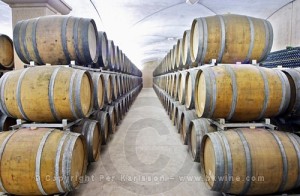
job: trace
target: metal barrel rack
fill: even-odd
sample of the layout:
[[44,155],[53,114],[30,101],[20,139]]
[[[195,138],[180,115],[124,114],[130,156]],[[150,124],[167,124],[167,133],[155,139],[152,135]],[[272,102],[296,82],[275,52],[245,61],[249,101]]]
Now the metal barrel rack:
[[272,130],[276,130],[277,128],[275,125],[271,124],[271,122],[269,118],[265,118],[264,120],[257,122],[239,123],[226,122],[226,120],[224,119],[215,119],[217,120],[209,119],[209,120],[212,125],[216,126],[218,131],[225,131],[229,129],[236,128],[249,128],[253,129],[258,128],[264,128]]
[[17,119],[17,124],[10,127],[13,131],[14,130],[22,128],[58,128],[63,130],[64,131],[70,131],[70,128],[75,125],[79,123],[83,119],[79,119],[72,122],[68,122],[67,119],[63,119],[61,123],[38,123],[32,122],[34,123],[29,123],[25,121],[20,120],[22,119]]

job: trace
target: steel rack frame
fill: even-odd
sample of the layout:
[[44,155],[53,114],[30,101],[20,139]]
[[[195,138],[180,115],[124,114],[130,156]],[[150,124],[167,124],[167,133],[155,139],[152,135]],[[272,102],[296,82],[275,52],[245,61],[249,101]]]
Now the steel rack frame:
[[271,124],[271,122],[269,118],[265,118],[263,121],[259,122],[240,123],[233,123],[225,122],[227,121],[223,118],[215,120],[211,119],[209,119],[209,120],[211,124],[216,126],[218,131],[224,131],[231,128],[254,128],[252,129],[259,128],[266,128],[272,130],[276,130],[277,128],[275,125]]
[[38,123],[32,122],[34,123],[29,123],[20,119],[17,119],[17,124],[10,127],[12,130],[16,130],[20,128],[60,128],[64,131],[70,131],[70,128],[75,125],[81,122],[82,119],[78,119],[72,122],[68,122],[67,119],[63,119],[61,123]]

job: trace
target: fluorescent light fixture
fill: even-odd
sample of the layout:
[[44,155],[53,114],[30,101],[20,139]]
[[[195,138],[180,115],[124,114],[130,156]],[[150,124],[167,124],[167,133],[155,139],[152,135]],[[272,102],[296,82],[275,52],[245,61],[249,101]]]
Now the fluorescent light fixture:
[[200,0],[186,0],[187,5],[188,4],[192,4],[191,5],[195,4]]

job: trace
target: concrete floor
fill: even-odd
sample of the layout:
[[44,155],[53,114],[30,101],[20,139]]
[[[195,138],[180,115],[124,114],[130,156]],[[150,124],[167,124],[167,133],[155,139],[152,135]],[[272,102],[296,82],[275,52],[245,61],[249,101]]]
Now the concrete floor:
[[168,195],[172,196],[177,195],[201,196],[216,195],[221,195],[221,194],[209,191],[200,177],[199,164],[192,161],[186,147],[181,143],[179,134],[173,125],[156,95],[153,89],[143,89],[130,109],[117,131],[108,145],[103,147],[101,153],[101,157],[99,161],[90,165],[87,174],[85,181],[79,188],[79,189],[71,194],[75,196],[88,195],[94,196],[95,195]]

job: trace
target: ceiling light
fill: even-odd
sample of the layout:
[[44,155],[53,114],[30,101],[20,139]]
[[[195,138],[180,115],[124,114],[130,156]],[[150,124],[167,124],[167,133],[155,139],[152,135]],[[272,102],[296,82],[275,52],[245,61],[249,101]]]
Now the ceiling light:
[[195,4],[200,0],[186,0],[187,5],[188,4],[192,4],[191,5]]
[[178,39],[175,37],[167,37],[168,42],[169,41],[172,41]]

